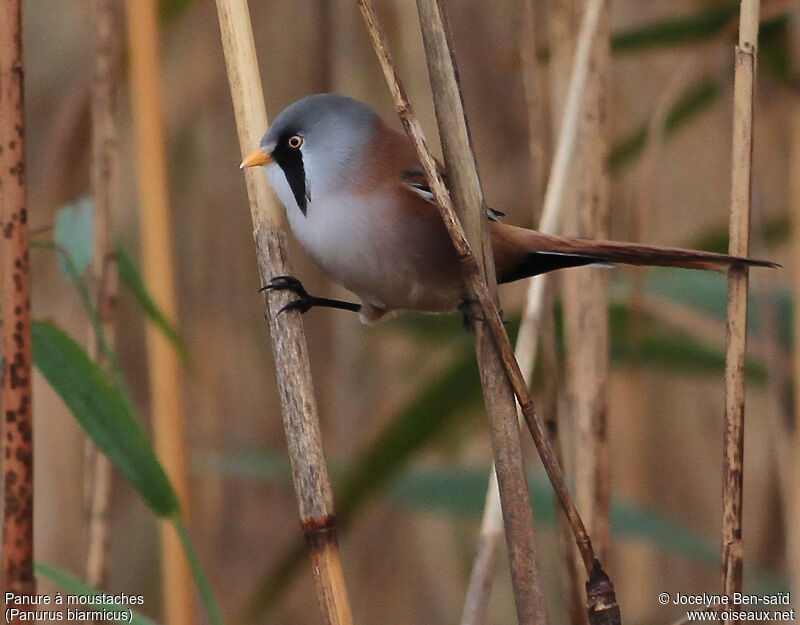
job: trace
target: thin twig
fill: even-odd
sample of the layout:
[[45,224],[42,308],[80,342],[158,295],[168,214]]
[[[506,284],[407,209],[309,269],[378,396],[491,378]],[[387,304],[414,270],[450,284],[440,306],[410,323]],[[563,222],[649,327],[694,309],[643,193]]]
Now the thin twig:
[[[546,625],[549,621],[537,559],[536,539],[519,430],[517,423],[515,398],[492,338],[476,323],[475,342],[494,451],[497,480],[500,494],[518,620],[520,624]],[[446,14],[442,0],[416,0],[442,145],[450,183],[450,193],[473,250],[481,250],[482,279],[486,281],[496,301],[496,286],[493,256],[486,223],[484,200],[469,137]]]
[[2,331],[2,355],[3,359],[2,390],[3,423],[2,432],[4,494],[3,517],[3,587],[5,592],[27,595],[35,593],[35,580],[33,570],[33,456],[32,433],[30,284],[25,171],[22,29],[20,0],[3,0],[0,4],[0,128],[0,215],[3,236],[0,305],[3,314]]
[[[573,61],[565,107],[566,112],[561,122],[556,152],[559,156],[552,163],[539,226],[540,231],[554,233],[558,230],[565,205],[564,196],[569,171],[574,157],[579,116],[581,112],[591,49],[591,42],[595,37],[602,1],[594,0],[594,9],[585,11],[580,31],[581,43]],[[491,581],[484,578],[494,571],[486,566],[497,557],[483,551],[496,549],[501,527],[500,507],[496,504],[499,496],[492,466],[486,501],[492,501],[493,505],[485,506],[473,569],[462,619],[462,625],[476,625],[483,620],[491,589]],[[528,384],[534,368],[544,300],[549,279],[546,274],[534,277],[530,281],[515,350],[515,356]],[[523,65],[533,63],[536,59],[522,58]],[[537,88],[533,83],[525,88]],[[533,33],[529,30],[526,36],[531,37]],[[520,421],[525,420],[520,413]],[[535,120],[529,120],[530,126]],[[471,620],[463,620],[468,616]]]
[[591,585],[588,590],[590,618],[612,611],[619,612],[610,581],[595,557],[591,542],[581,518],[570,495],[562,473],[535,409],[532,399],[516,359],[494,300],[486,283],[482,278],[479,264],[472,252],[433,157],[429,150],[417,118],[406,96],[389,53],[385,37],[378,23],[372,0],[358,0],[374,47],[392,95],[397,112],[416,149],[430,186],[462,267],[466,285],[476,296],[483,318],[499,350],[506,374],[511,382],[541,460],[561,504],[566,510]]
[[[746,334],[748,274],[747,267],[734,265],[729,270],[728,314],[723,471],[722,578],[724,592],[730,597],[742,590],[743,551],[742,546],[742,493],[744,434]],[[751,204],[753,117],[757,46],[760,0],[741,0],[739,41],[735,54],[735,68],[730,235],[729,254],[739,256],[747,256],[749,251],[749,235]]]
[[[170,212],[159,56],[157,7],[155,0],[126,0],[132,108],[135,122],[140,209],[139,214],[144,279],[153,298],[168,319],[174,321],[177,316]],[[183,506],[185,516],[188,511],[188,488],[181,388],[181,365],[179,355],[164,334],[151,323],[146,328],[150,396],[155,448]],[[166,622],[176,625],[188,625],[195,622],[193,601],[194,597],[191,569],[173,525],[167,521],[161,521],[161,564]]]
[[[352,625],[352,616],[344,579],[336,531],[332,492],[322,449],[321,435],[306,343],[299,311],[278,313],[291,297],[287,292],[267,290],[265,300],[294,484],[303,528],[311,556],[318,598],[326,623],[330,625]],[[247,4],[239,0],[216,0],[222,40],[242,156],[259,144],[261,134],[268,125]],[[263,172],[246,169],[245,175],[255,239],[256,252],[261,280],[264,285],[274,276],[291,274],[287,251],[287,236],[280,227],[281,215]]]
[[[95,28],[95,65],[92,92],[92,193],[94,200],[94,230],[95,240],[92,272],[97,313],[107,342],[112,346],[114,341],[114,314],[117,285],[116,266],[112,254],[113,218],[117,205],[118,152],[116,122],[120,37],[116,0],[93,0],[93,16]],[[108,531],[108,509],[111,492],[111,464],[87,439],[84,465],[92,480],[87,480],[89,504],[86,577],[88,585],[98,588],[102,588],[106,580]],[[89,333],[88,350],[95,362],[104,367],[106,355],[92,328]]]

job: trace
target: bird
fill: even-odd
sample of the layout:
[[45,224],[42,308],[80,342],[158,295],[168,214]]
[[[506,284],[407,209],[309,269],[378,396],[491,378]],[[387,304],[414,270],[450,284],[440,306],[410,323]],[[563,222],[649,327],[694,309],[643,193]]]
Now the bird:
[[[356,295],[360,302],[349,302],[310,295],[295,276],[275,276],[262,289],[289,290],[298,296],[282,309],[306,312],[313,307],[333,307],[358,312],[363,323],[372,323],[400,311],[443,312],[459,309],[466,312],[465,285],[458,258],[420,164],[412,140],[386,123],[373,108],[348,96],[326,93],[307,96],[290,105],[278,115],[265,133],[258,148],[245,157],[239,168],[262,167],[285,210],[290,228],[301,245],[328,277]],[[588,265],[639,265],[722,270],[731,265],[777,267],[774,262],[701,251],[548,234],[499,222],[504,213],[486,208],[498,285],[557,270]],[[446,183],[445,169],[436,162]]]

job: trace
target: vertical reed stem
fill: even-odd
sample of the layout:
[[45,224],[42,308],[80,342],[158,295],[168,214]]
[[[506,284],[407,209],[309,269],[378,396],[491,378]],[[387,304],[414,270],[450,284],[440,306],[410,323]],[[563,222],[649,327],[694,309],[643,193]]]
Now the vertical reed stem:
[[[516,413],[515,398],[492,337],[477,323],[475,330],[475,341],[495,456],[495,463],[519,624],[545,624],[549,622],[538,566],[536,540]],[[473,250],[481,250],[482,279],[486,280],[493,297],[497,298],[494,264],[485,211],[485,205],[470,141],[445,9],[442,0],[416,0],[443,151],[450,178],[450,193]]]
[[[608,502],[609,487],[607,424],[608,332],[607,306],[608,294],[607,274],[586,268],[563,273],[564,305],[568,363],[568,385],[573,402],[576,437],[576,462],[575,467],[576,499],[601,558],[605,558],[609,541]],[[569,213],[569,230],[580,237],[606,239],[608,232],[608,183],[605,167],[607,148],[605,120],[605,86],[609,62],[608,11],[599,14],[598,33],[592,46],[586,84],[586,99],[580,123],[580,145],[577,177],[578,195],[577,208]],[[584,12],[592,7],[584,1]]]
[[[114,324],[117,284],[116,266],[112,256],[113,218],[117,205],[118,150],[116,125],[117,97],[119,73],[118,63],[120,39],[116,0],[93,0],[92,5],[95,30],[95,64],[92,88],[92,153],[91,172],[94,203],[94,256],[92,270],[96,307],[106,341],[113,348],[115,330]],[[104,586],[107,566],[108,517],[112,472],[110,462],[87,439],[84,465],[93,478],[88,482],[89,492],[87,559],[86,579],[89,585],[98,588]],[[102,367],[106,356],[92,328],[88,338],[88,349],[93,359]]]
[[2,250],[2,281],[0,299],[2,314],[2,352],[3,364],[2,387],[2,431],[4,494],[3,517],[3,591],[27,596],[36,592],[33,568],[33,466],[31,384],[30,285],[25,172],[23,74],[21,4],[19,0],[0,0],[0,196],[3,239]]
[[[589,67],[590,56],[604,0],[592,0],[592,4],[585,12],[569,77],[563,117],[559,126],[558,140],[548,181],[539,223],[539,231],[554,233],[558,230],[565,204],[564,199],[569,171],[573,160]],[[486,578],[494,571],[489,568],[496,556],[487,552],[496,550],[498,537],[502,528],[496,478],[491,474],[486,500],[494,503],[485,508],[461,625],[479,625],[483,621],[491,590],[491,579]],[[547,274],[531,278],[514,353],[527,385],[533,372],[538,344],[538,338],[548,280]],[[543,77],[529,68],[526,72],[526,91],[533,89],[543,90]],[[530,39],[534,36],[533,24],[523,25],[523,35],[529,40],[526,47],[528,55],[535,49],[535,44]],[[534,133],[539,111],[537,105],[532,105],[535,115],[528,118],[530,141],[535,143]],[[535,63],[535,59],[524,57],[522,61],[523,66]],[[533,21],[532,9],[528,7],[526,19]],[[531,155],[535,160],[535,154],[547,152],[536,147]],[[526,97],[532,100],[532,93]]]
[[[729,270],[724,443],[723,471],[722,578],[724,592],[729,596],[742,591],[743,551],[742,544],[743,462],[744,440],[745,372],[748,272],[746,267],[733,265]],[[760,0],[741,0],[739,42],[735,52],[735,71],[732,158],[732,180],[729,254],[739,256],[748,256],[751,206],[752,168],[753,115]]]
[[[318,598],[327,625],[352,625],[352,618],[339,551],[333,506],[333,497],[322,448],[321,435],[307,349],[300,313],[289,311],[279,315],[278,311],[291,299],[291,294],[279,291],[266,291],[265,300],[294,483],[303,528],[311,557]],[[244,156],[258,146],[261,135],[268,125],[247,4],[238,0],[216,0],[222,40],[241,150]],[[274,276],[291,274],[285,233],[280,227],[281,215],[263,172],[246,168],[245,176],[254,231],[255,245],[261,280],[264,285]]]
[[[155,0],[126,0],[132,105],[135,122],[139,191],[142,262],[144,278],[153,298],[168,319],[173,320],[177,317],[167,171],[167,165],[159,64],[159,32]],[[156,450],[183,506],[184,514],[188,511],[185,441],[179,355],[163,334],[152,324],[148,324],[146,331],[149,364],[148,368],[152,418]],[[161,524],[162,558],[161,567],[164,604],[166,608],[166,621],[172,625],[189,625],[195,622],[191,570],[174,527],[164,520]]]

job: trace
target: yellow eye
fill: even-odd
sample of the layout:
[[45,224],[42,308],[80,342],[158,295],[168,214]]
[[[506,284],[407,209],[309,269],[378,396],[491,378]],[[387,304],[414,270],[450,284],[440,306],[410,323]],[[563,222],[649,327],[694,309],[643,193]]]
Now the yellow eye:
[[300,148],[303,142],[303,138],[299,135],[295,135],[289,138],[288,143],[289,147],[296,149]]

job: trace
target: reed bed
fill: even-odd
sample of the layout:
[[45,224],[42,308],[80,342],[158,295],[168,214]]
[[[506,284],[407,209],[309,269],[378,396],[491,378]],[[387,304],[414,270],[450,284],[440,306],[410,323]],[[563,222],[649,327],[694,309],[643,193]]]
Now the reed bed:
[[[131,98],[134,117],[138,175],[139,215],[143,276],[154,301],[170,322],[177,320],[172,218],[170,209],[159,53],[159,31],[156,2],[152,0],[127,0],[128,49],[129,53]],[[148,375],[155,448],[185,510],[189,507],[180,355],[164,334],[151,323],[146,329],[148,357]],[[195,622],[195,616],[190,564],[182,549],[180,538],[171,523],[163,522],[161,526],[161,579],[168,623],[187,625]]]
[[[623,239],[616,215],[630,211],[636,239],[748,255],[752,230],[759,257],[800,259],[800,240],[788,227],[800,194],[800,116],[774,114],[797,104],[796,81],[784,58],[794,35],[793,59],[800,58],[800,14],[788,0],[729,0],[677,16],[667,4],[637,4],[633,25],[602,0],[520,0],[502,17],[487,3],[320,0],[311,3],[216,0],[216,14],[192,0],[128,1],[128,52],[123,54],[117,0],[91,0],[53,20],[27,15],[35,36],[44,22],[53,38],[26,59],[33,69],[63,53],[47,77],[34,69],[28,80],[29,160],[24,155],[20,0],[0,0],[0,217],[5,233],[0,301],[3,317],[4,591],[99,595],[103,592],[143,592],[142,612],[166,623],[222,622],[223,611],[243,625],[271,607],[267,620],[313,622],[315,594],[326,625],[352,625],[351,596],[360,622],[448,622],[475,625],[514,618],[525,625],[620,623],[619,604],[603,565],[610,563],[630,621],[687,623],[679,607],[654,605],[658,591],[715,592],[721,556],[723,592],[760,592],[766,583],[798,586],[800,504],[797,420],[787,399],[800,375],[800,350],[791,348],[789,296],[799,294],[798,279],[773,272],[767,290],[758,285],[758,336],[746,337],[748,272],[734,265],[728,275],[728,313],[719,276],[685,272],[614,275],[610,293],[601,272],[578,269],[529,282],[516,345],[508,342],[518,311],[499,312],[482,185],[512,223],[538,219],[541,231]],[[272,356],[264,354],[262,313],[251,309],[257,288],[295,268],[316,291],[318,278],[305,258],[296,259],[280,208],[258,168],[244,171],[251,220],[231,206],[237,187],[236,153],[255,149],[268,124],[252,29],[264,37],[261,59],[276,109],[314,91],[340,91],[381,108],[375,52],[394,106],[415,147],[464,270],[474,321],[474,345],[458,331],[456,318],[406,316],[366,330],[323,312],[277,314],[293,295],[268,289],[263,300]],[[757,57],[761,55],[759,125],[758,152],[785,131],[790,167],[760,165],[763,223],[753,218],[753,119]],[[692,428],[708,411],[725,368],[722,545],[714,505],[705,505],[719,493],[718,459],[706,457],[717,427]],[[216,497],[203,497],[202,552],[214,566],[208,580],[185,527],[187,465]],[[37,563],[33,559],[31,378],[46,388],[37,394]],[[445,188],[411,102],[423,121],[434,111],[449,178]],[[526,473],[521,422],[532,436],[557,499],[553,516],[547,481]],[[480,465],[490,445],[494,458],[476,547],[472,543],[483,487]],[[748,428],[748,489],[742,492],[746,379],[748,412],[772,412]],[[144,279],[122,239],[139,217]],[[724,153],[731,112],[712,108],[734,87],[732,170]],[[172,229],[167,167],[175,178],[175,207],[192,206],[191,218]],[[335,356],[317,364],[323,394],[315,397],[309,355],[334,343]],[[84,464],[87,509],[80,515],[80,430],[93,442]],[[225,63],[202,54],[219,21]],[[136,409],[151,399],[157,454]],[[36,319],[30,320],[29,246],[34,252]],[[476,436],[469,418],[488,413],[489,435]],[[181,365],[196,356],[203,369],[181,380]],[[774,511],[781,511],[785,531],[768,537]],[[122,194],[133,187],[133,165],[139,165],[138,202]],[[163,545],[146,534],[154,518],[161,520]],[[346,584],[338,538],[346,531],[348,572]],[[498,562],[506,536],[511,585]],[[252,228],[258,270],[242,244]],[[117,112],[117,89],[130,83],[131,120],[123,94]],[[183,402],[193,419],[190,438],[181,429]],[[613,90],[607,90],[611,54],[629,55],[613,67]],[[733,82],[728,49],[739,25]],[[708,122],[694,132],[677,132],[705,113]],[[186,336],[176,331],[178,286]],[[163,66],[158,47],[159,31],[169,32]],[[234,146],[228,96],[232,98],[239,142]],[[702,186],[686,173],[702,159]],[[176,285],[172,259],[189,268]],[[277,392],[263,378],[274,360]],[[63,227],[62,215],[79,213],[81,222]],[[476,549],[465,597],[466,559]],[[211,246],[226,262],[202,260]],[[218,608],[211,585],[226,589]],[[747,542],[747,584],[743,585],[744,538]],[[218,413],[231,418],[203,431]],[[614,230],[609,234],[609,197],[614,207]],[[152,575],[160,554],[163,583]],[[197,594],[207,614],[194,614]],[[574,500],[563,472],[575,479]],[[408,96],[398,77],[408,71]],[[25,186],[27,164],[36,182]],[[646,49],[646,63],[630,60]],[[403,52],[394,59],[387,40]]]

